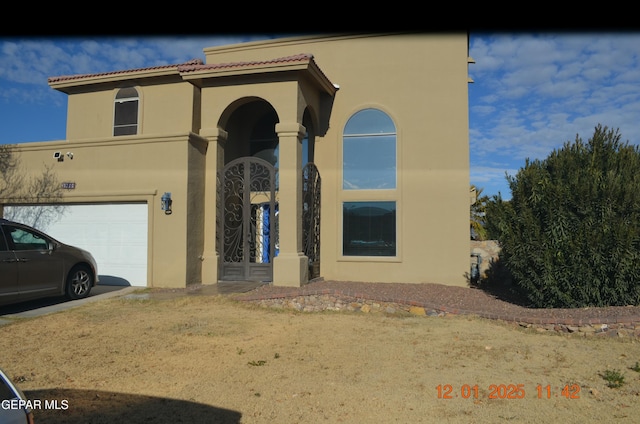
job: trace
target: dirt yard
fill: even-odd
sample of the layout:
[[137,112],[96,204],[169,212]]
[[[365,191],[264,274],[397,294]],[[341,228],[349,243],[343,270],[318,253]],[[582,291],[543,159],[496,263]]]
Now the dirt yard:
[[[637,423],[640,412],[640,340],[631,338],[563,336],[524,329],[500,322],[462,316],[424,317],[340,312],[302,313],[240,304],[221,296],[183,296],[168,299],[116,298],[88,304],[76,309],[32,319],[22,319],[0,328],[0,366],[17,381],[35,405],[35,423],[319,423],[375,422],[380,423],[538,423],[545,422],[578,423],[604,422]],[[617,376],[623,378],[621,387],[613,388]]]

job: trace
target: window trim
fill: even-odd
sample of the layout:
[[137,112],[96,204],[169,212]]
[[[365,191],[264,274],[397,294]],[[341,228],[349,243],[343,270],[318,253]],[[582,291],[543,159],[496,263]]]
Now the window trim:
[[[141,112],[142,96],[140,87],[135,85],[126,86],[118,87],[114,92],[113,102],[112,137],[122,137],[133,136],[141,134],[141,116],[142,116]],[[132,127],[134,124],[116,125],[116,108],[117,104],[121,104],[127,102],[133,102],[137,102],[136,119],[135,127],[137,131],[133,134],[116,134],[116,129],[121,128]],[[126,97],[118,98],[118,95],[122,90],[132,89],[136,91],[137,95],[136,97]]]
[[[386,108],[378,104],[365,104],[353,110],[345,119],[340,137],[339,158],[339,178],[337,182],[338,188],[338,194],[335,211],[338,219],[336,227],[336,262],[399,263],[403,262],[403,222],[402,183],[402,154],[402,130],[399,120]],[[394,189],[347,189],[343,188],[344,176],[344,131],[349,120],[357,113],[366,109],[376,109],[386,114],[391,120],[395,126],[396,148],[396,184]],[[396,208],[396,249],[395,256],[352,256],[343,254],[344,227],[343,206],[345,202],[395,202]]]
[[[393,258],[397,257],[398,241],[398,224],[397,215],[398,205],[395,200],[386,200],[364,201],[359,200],[355,201],[342,201],[342,224],[343,228],[342,235],[342,249],[341,256],[350,258],[355,257]],[[370,207],[380,203],[393,204],[393,212],[394,216],[393,225],[393,237],[394,235],[393,244],[393,255],[389,255],[381,254],[377,255],[355,254],[345,254],[345,207],[347,204],[356,205],[363,205],[360,207],[370,206]],[[382,227],[377,228],[375,232],[380,229],[384,230],[383,225]],[[371,219],[372,217],[368,215],[367,219]],[[371,240],[362,240],[366,242]]]
[[[402,227],[402,212],[403,208],[400,199],[396,198],[388,198],[367,196],[369,197],[354,198],[350,197],[349,199],[343,198],[336,202],[337,206],[338,216],[337,235],[336,258],[338,262],[379,262],[398,263],[402,262]],[[358,202],[395,202],[396,210],[396,247],[395,256],[368,256],[344,255],[343,247],[344,241],[344,220],[343,211],[344,203],[355,203]]]

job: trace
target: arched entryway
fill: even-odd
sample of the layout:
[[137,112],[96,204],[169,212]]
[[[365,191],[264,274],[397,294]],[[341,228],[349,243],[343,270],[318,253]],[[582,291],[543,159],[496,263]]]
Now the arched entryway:
[[219,280],[254,281],[273,281],[273,259],[278,253],[278,229],[277,225],[278,205],[277,199],[278,179],[278,145],[279,139],[274,129],[279,119],[275,111],[267,102],[257,99],[244,99],[232,112],[226,124],[228,136],[224,150],[224,167],[218,173],[218,219],[216,228],[220,263]]
[[243,157],[257,157],[270,163],[278,169],[278,149],[279,139],[274,127],[279,121],[277,113],[269,103],[260,99],[243,99],[238,106],[234,109],[226,123],[225,130],[228,134],[224,150],[224,163],[227,164],[236,159]]
[[273,281],[277,258],[280,252],[280,175],[280,144],[284,134],[287,143],[299,143],[299,155],[297,160],[289,155],[289,170],[297,161],[297,184],[289,172],[287,184],[297,185],[300,191],[294,196],[299,205],[297,214],[287,213],[288,217],[295,217],[294,221],[289,220],[284,223],[290,226],[298,223],[298,229],[294,230],[301,238],[297,255],[306,261],[303,281],[318,277],[320,273],[319,225],[320,221],[320,174],[313,161],[315,150],[315,127],[311,114],[307,109],[302,117],[303,125],[298,125],[302,132],[292,139],[290,129],[281,126],[275,109],[267,102],[258,98],[244,98],[229,106],[220,122],[226,137],[218,159],[222,166],[217,173],[216,250],[219,256],[218,281]]
[[[303,237],[303,221],[308,226],[319,223],[308,212],[314,210],[320,212],[316,201],[308,197],[318,185],[315,172],[303,171],[304,166],[313,160],[316,151],[314,143],[316,136],[320,140],[327,132],[334,97],[338,88],[319,69],[312,55],[297,55],[284,60],[250,63],[241,63],[231,66],[200,65],[184,71],[185,77],[201,89],[202,116],[200,134],[208,140],[205,180],[207,189],[205,195],[205,217],[204,247],[202,256],[202,281],[223,281],[230,278],[239,279],[253,278],[250,271],[234,276],[222,271],[225,262],[221,241],[224,231],[223,199],[218,190],[211,187],[221,187],[221,173],[225,166],[241,158],[261,159],[274,166],[274,197],[278,218],[275,235],[269,234],[271,241],[274,235],[278,243],[272,263],[272,280],[275,285],[299,287],[317,273],[318,255],[311,262],[307,254],[307,241],[314,239],[320,232],[309,232]],[[317,244],[312,243],[313,251],[318,252]],[[310,266],[316,267],[312,273]],[[243,231],[244,237],[250,237]]]
[[253,157],[243,157],[234,160],[225,166],[219,173],[218,199],[220,200],[218,229],[219,247],[221,258],[220,280],[255,281],[273,281],[273,259],[278,253],[277,242],[277,218],[278,212],[276,198],[276,168],[265,160]]

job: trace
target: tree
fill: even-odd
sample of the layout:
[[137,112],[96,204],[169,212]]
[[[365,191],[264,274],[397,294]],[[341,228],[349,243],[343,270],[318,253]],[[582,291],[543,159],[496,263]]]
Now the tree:
[[19,162],[15,154],[12,146],[8,145],[0,145],[0,199],[14,197],[19,188],[22,187],[24,177],[18,173],[18,168]]
[[33,205],[46,204],[46,207],[32,207],[16,209],[10,207],[5,209],[3,214],[5,218],[21,222],[43,230],[47,224],[59,218],[65,211],[65,206],[59,203],[62,197],[62,189],[52,168],[46,165],[41,174],[29,178],[21,171],[19,158],[14,145],[0,145],[0,203],[23,204]]
[[496,237],[501,245],[502,260],[512,275],[515,283],[536,307],[577,307],[640,304],[640,183],[640,152],[637,147],[621,142],[619,131],[597,125],[592,138],[585,143],[578,135],[574,143],[566,142],[561,149],[554,150],[545,160],[528,160],[515,176],[506,176],[513,196],[507,203],[497,196],[487,204],[489,234]]
[[470,206],[470,224],[471,240],[487,240],[487,232],[485,227],[486,209],[486,205],[490,198],[487,195],[481,196],[483,188],[478,188],[474,185],[471,185],[471,191],[475,193],[476,201]]

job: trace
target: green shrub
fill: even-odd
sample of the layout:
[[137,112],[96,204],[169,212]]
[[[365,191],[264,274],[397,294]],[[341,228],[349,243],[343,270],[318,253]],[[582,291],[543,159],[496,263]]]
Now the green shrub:
[[607,386],[611,388],[620,388],[625,384],[624,379],[624,375],[618,370],[607,370],[599,375],[607,382]]
[[592,138],[585,144],[577,135],[574,143],[566,142],[561,149],[554,150],[545,160],[528,160],[515,176],[507,176],[513,199],[504,202],[498,194],[487,205],[487,228],[490,236],[499,240],[502,250],[502,260],[512,276],[514,283],[536,307],[577,307],[640,304],[640,153],[637,147],[621,142],[619,132],[598,125]]

